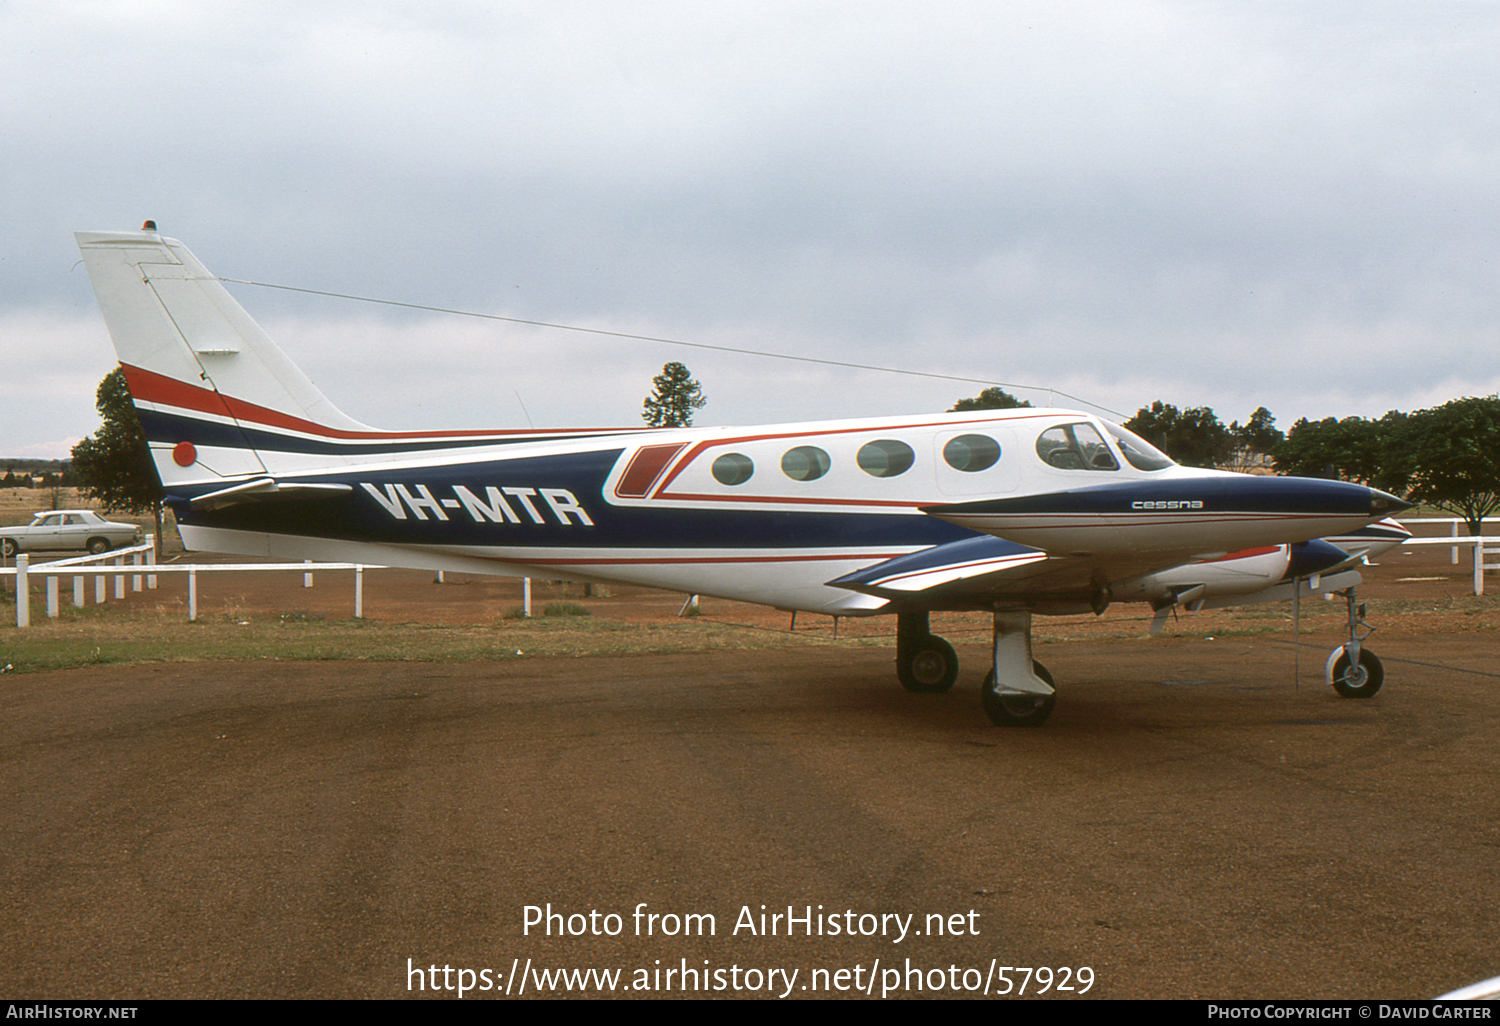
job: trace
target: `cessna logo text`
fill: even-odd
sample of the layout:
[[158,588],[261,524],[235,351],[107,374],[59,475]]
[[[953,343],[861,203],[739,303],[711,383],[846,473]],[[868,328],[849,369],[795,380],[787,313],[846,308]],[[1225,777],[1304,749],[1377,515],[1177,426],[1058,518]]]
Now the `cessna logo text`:
[[454,485],[449,488],[452,497],[436,494],[425,484],[406,485],[397,483],[378,485],[363,482],[359,484],[392,518],[449,521],[451,512],[455,517],[467,516],[477,523],[522,523],[594,526],[593,520],[569,490],[556,488],[507,487],[486,487],[482,497],[465,485]]
[[1134,510],[1159,511],[1194,510],[1200,510],[1204,507],[1202,500],[1144,500],[1132,502],[1131,507]]

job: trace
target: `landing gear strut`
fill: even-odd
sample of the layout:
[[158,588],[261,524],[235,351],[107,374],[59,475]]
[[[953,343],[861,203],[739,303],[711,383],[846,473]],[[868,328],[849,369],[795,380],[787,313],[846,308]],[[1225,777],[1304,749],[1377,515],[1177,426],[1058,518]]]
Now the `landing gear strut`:
[[930,633],[928,612],[897,614],[897,677],[907,690],[916,693],[940,693],[950,691],[956,679],[958,670],[958,659],[952,646],[942,638]]
[[984,681],[980,695],[986,712],[996,726],[1040,726],[1052,712],[1056,697],[1051,674],[1031,656],[1031,613],[1027,611],[994,613],[993,646],[993,668]]
[[1328,681],[1337,693],[1343,698],[1368,698],[1374,696],[1383,686],[1383,667],[1379,659],[1371,652],[1362,648],[1362,644],[1374,630],[1364,619],[1366,608],[1357,602],[1355,589],[1351,587],[1342,592],[1346,600],[1348,613],[1347,628],[1349,640],[1330,654],[1326,667]]

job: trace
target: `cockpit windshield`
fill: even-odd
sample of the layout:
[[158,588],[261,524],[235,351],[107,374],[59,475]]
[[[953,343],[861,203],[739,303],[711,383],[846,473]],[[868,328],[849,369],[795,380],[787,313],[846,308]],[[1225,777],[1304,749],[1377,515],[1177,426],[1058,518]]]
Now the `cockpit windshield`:
[[1048,429],[1039,436],[1036,447],[1039,456],[1050,466],[1067,470],[1115,471],[1120,467],[1103,439],[1092,425],[1087,423],[1076,423]]
[[1105,421],[1105,426],[1115,440],[1123,456],[1134,468],[1144,471],[1152,471],[1164,469],[1174,466],[1175,462],[1159,450],[1125,428]]

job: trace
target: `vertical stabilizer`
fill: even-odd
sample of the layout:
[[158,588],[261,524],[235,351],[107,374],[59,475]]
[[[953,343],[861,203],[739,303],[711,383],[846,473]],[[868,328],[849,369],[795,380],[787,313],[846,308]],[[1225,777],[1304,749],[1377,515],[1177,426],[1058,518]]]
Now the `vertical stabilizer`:
[[287,357],[182,243],[145,229],[139,232],[79,232],[76,238],[164,485],[220,482],[224,479],[278,473],[292,468],[276,456],[290,447],[287,440],[338,437],[372,431],[336,408]]

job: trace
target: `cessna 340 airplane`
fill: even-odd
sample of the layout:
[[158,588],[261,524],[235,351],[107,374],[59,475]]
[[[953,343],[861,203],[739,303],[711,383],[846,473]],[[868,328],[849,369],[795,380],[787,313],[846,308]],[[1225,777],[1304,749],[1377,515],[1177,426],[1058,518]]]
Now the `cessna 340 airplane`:
[[359,424],[329,403],[189,251],[147,222],[142,231],[76,235],[167,496],[188,548],[288,559],[314,558],[421,568],[641,585],[837,616],[897,616],[897,675],[912,692],[947,691],[959,667],[953,648],[928,630],[933,610],[984,610],[993,614],[992,668],[982,687],[983,708],[998,725],[1039,725],[1055,705],[1053,678],[1031,655],[1031,616],[1102,611],[1113,601],[1147,602],[1163,617],[1172,609],[1339,591],[1347,597],[1349,640],[1328,658],[1328,680],[1345,697],[1368,697],[1383,684],[1380,663],[1361,643],[1368,630],[1354,596],[1359,558],[1408,536],[1389,516],[1409,505],[1383,492],[1345,482],[1238,474],[1181,467],[1131,432],[1082,412],[1031,408],[752,427],[390,432]]

